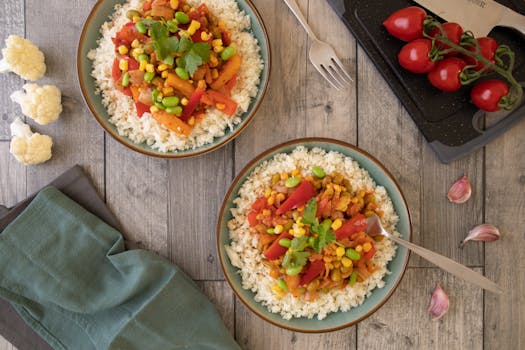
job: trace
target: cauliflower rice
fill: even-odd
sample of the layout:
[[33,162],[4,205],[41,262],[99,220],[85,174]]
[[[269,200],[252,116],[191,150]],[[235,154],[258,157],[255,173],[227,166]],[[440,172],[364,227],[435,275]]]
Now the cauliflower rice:
[[366,297],[370,296],[374,288],[382,288],[386,283],[381,279],[388,273],[387,264],[396,254],[396,244],[387,239],[375,243],[376,253],[372,260],[378,269],[366,280],[339,290],[332,290],[328,293],[323,293],[312,303],[288,294],[278,299],[271,288],[275,281],[269,274],[269,268],[262,263],[263,256],[257,249],[258,237],[252,234],[247,218],[252,203],[263,195],[271,180],[272,174],[299,169],[303,175],[309,174],[312,166],[321,166],[328,175],[337,171],[350,181],[353,188],[375,190],[376,202],[384,214],[381,220],[386,230],[399,236],[395,229],[399,219],[385,188],[381,186],[377,186],[366,170],[360,168],[357,162],[337,152],[327,152],[319,148],[307,149],[300,145],[290,154],[281,153],[276,155],[270,160],[263,163],[254,170],[239,189],[238,197],[234,201],[237,207],[230,210],[234,218],[228,222],[231,244],[224,247],[233,266],[238,267],[242,280],[242,287],[255,293],[255,300],[262,303],[273,313],[278,313],[287,320],[293,317],[303,317],[312,318],[316,315],[319,320],[324,319],[330,312],[347,311],[363,303]]
[[257,40],[249,30],[251,26],[250,17],[238,8],[237,3],[233,0],[187,0],[188,4],[197,8],[201,3],[205,3],[213,14],[223,22],[232,35],[232,40],[236,42],[238,51],[243,59],[236,85],[232,92],[232,99],[238,103],[237,113],[231,117],[214,108],[208,109],[205,117],[192,131],[188,138],[169,130],[151,117],[150,113],[146,113],[138,119],[133,100],[120,92],[113,82],[111,74],[112,63],[115,56],[113,43],[111,38],[115,37],[118,31],[129,21],[126,17],[126,12],[131,9],[139,8],[144,0],[131,0],[124,4],[115,6],[115,12],[109,21],[104,23],[100,30],[102,37],[98,42],[98,47],[88,52],[88,58],[93,61],[93,69],[92,74],[98,87],[96,94],[102,94],[102,102],[111,116],[109,122],[115,125],[120,135],[124,136],[139,144],[144,142],[153,149],[163,152],[179,151],[189,149],[195,149],[212,142],[214,138],[223,136],[227,129],[231,130],[242,121],[241,117],[248,109],[251,101],[257,94],[260,77],[264,64],[260,54],[260,48]]

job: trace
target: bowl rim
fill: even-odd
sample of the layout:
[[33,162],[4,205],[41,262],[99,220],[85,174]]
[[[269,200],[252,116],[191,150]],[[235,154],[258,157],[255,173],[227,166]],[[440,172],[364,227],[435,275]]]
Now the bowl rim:
[[262,152],[244,166],[232,182],[225,195],[218,215],[217,232],[217,251],[223,273],[227,281],[237,298],[241,300],[244,305],[257,316],[270,323],[281,328],[302,333],[325,333],[340,330],[352,326],[369,317],[385,304],[396,290],[404,276],[407,269],[411,251],[407,250],[406,256],[403,262],[401,273],[391,289],[370,311],[354,320],[335,327],[325,328],[312,330],[299,328],[278,323],[272,320],[252,307],[238,292],[226,270],[225,259],[221,254],[221,245],[220,236],[223,219],[223,214],[226,209],[228,200],[232,194],[234,188],[244,175],[255,165],[268,155],[283,148],[304,143],[319,142],[334,144],[352,149],[352,150],[362,154],[374,163],[392,180],[400,195],[407,212],[408,222],[408,241],[412,240],[412,224],[407,201],[397,181],[391,172],[377,159],[369,153],[349,143],[335,139],[320,137],[309,137],[290,140],[272,147]]
[[253,109],[243,122],[239,123],[237,128],[225,138],[219,142],[207,148],[206,144],[194,150],[190,150],[184,153],[163,153],[141,148],[137,144],[123,136],[119,135],[118,131],[114,131],[104,123],[108,121],[97,113],[95,108],[88,96],[88,92],[81,74],[83,68],[81,51],[84,46],[88,29],[96,13],[105,0],[98,0],[90,12],[83,25],[77,48],[77,57],[76,61],[77,71],[77,79],[80,86],[82,96],[84,101],[91,113],[102,127],[108,133],[117,141],[127,147],[139,153],[158,158],[171,159],[180,159],[200,156],[214,151],[224,146],[237,137],[251,122],[259,109],[267,91],[271,75],[272,59],[270,42],[267,30],[262,18],[257,9],[250,0],[233,0],[237,2],[242,1],[251,8],[262,30],[263,36],[265,40],[265,45],[268,58],[266,64],[266,73],[264,77],[264,85],[257,88],[262,92],[259,99],[255,101]]

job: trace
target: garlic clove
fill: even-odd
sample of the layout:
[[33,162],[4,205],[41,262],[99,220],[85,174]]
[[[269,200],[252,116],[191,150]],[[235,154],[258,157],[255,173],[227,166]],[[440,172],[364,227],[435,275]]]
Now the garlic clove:
[[438,320],[448,311],[449,307],[449,299],[447,295],[437,282],[435,288],[432,294],[430,305],[427,311],[433,316],[433,320]]
[[468,178],[464,175],[452,185],[448,192],[447,196],[450,201],[457,204],[465,203],[470,197],[472,192],[470,182]]
[[461,246],[463,246],[466,242],[471,241],[478,241],[489,242],[497,240],[500,238],[500,232],[498,228],[493,225],[489,224],[483,224],[476,226],[470,230],[466,238],[462,241]]

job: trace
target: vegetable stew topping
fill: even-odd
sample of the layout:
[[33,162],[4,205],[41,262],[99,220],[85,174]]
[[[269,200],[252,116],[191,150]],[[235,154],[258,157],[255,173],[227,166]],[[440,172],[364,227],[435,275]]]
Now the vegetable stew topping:
[[231,116],[237,111],[237,104],[231,97],[231,92],[235,85],[238,71],[242,63],[242,58],[237,52],[235,43],[231,41],[231,35],[222,22],[212,15],[205,3],[194,9],[182,0],[149,0],[144,2],[141,9],[127,11],[126,17],[130,20],[117,34],[113,41],[115,45],[116,57],[113,63],[112,76],[119,89],[134,100],[139,118],[146,112],[150,112],[153,118],[169,129],[181,135],[188,136],[192,129],[202,118],[208,108],[215,108]]
[[345,287],[365,280],[377,269],[372,260],[375,253],[375,242],[382,240],[383,236],[370,237],[365,231],[367,227],[366,218],[376,213],[380,218],[383,214],[376,204],[376,199],[373,191],[352,188],[350,182],[337,172],[328,175],[321,167],[316,166],[311,169],[312,175],[302,176],[299,170],[273,174],[271,181],[271,186],[267,188],[264,195],[252,203],[251,210],[247,217],[248,222],[259,239],[258,249],[264,256],[263,262],[269,269],[270,276],[276,280],[272,288],[278,297],[282,297],[288,293],[309,301],[315,300],[321,293],[325,293],[332,289]]

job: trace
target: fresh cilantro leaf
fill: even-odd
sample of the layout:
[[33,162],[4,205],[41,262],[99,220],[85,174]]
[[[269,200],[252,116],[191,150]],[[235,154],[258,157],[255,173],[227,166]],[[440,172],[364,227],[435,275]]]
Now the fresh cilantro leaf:
[[318,220],[316,216],[317,210],[317,203],[315,198],[311,198],[308,202],[303,214],[302,222],[307,225],[316,225],[318,224]]
[[203,62],[209,62],[210,60],[210,54],[211,46],[207,43],[202,42],[198,43],[194,43],[191,49],[193,51],[198,55],[201,57]]
[[308,239],[308,237],[307,236],[304,236],[300,237],[296,237],[292,239],[290,248],[294,251],[303,251],[306,247]]
[[294,260],[295,266],[302,266],[306,265],[307,261],[307,259],[310,255],[310,253],[306,251],[301,251],[303,252],[296,252],[295,255],[295,262]]
[[164,40],[163,43],[167,51],[171,53],[175,53],[177,51],[179,43],[179,41],[176,36],[171,36]]
[[287,267],[289,266],[292,260],[292,252],[288,251],[285,255],[283,259],[282,266]]
[[317,226],[317,237],[313,241],[312,247],[316,252],[321,253],[322,249],[326,247],[328,243],[332,242],[336,237],[330,227],[332,223],[330,219],[325,219],[321,224]]
[[184,57],[186,62],[185,69],[188,73],[193,74],[197,69],[203,62],[201,57],[192,50],[190,50]]
[[171,54],[177,52],[179,48],[179,40],[174,36],[169,36],[169,31],[167,27],[162,22],[158,21],[148,21],[149,26],[152,40],[153,38],[152,44],[156,51],[158,57],[162,60]]
[[192,40],[182,35],[179,43],[178,52],[181,53],[186,52],[190,50],[192,46]]

